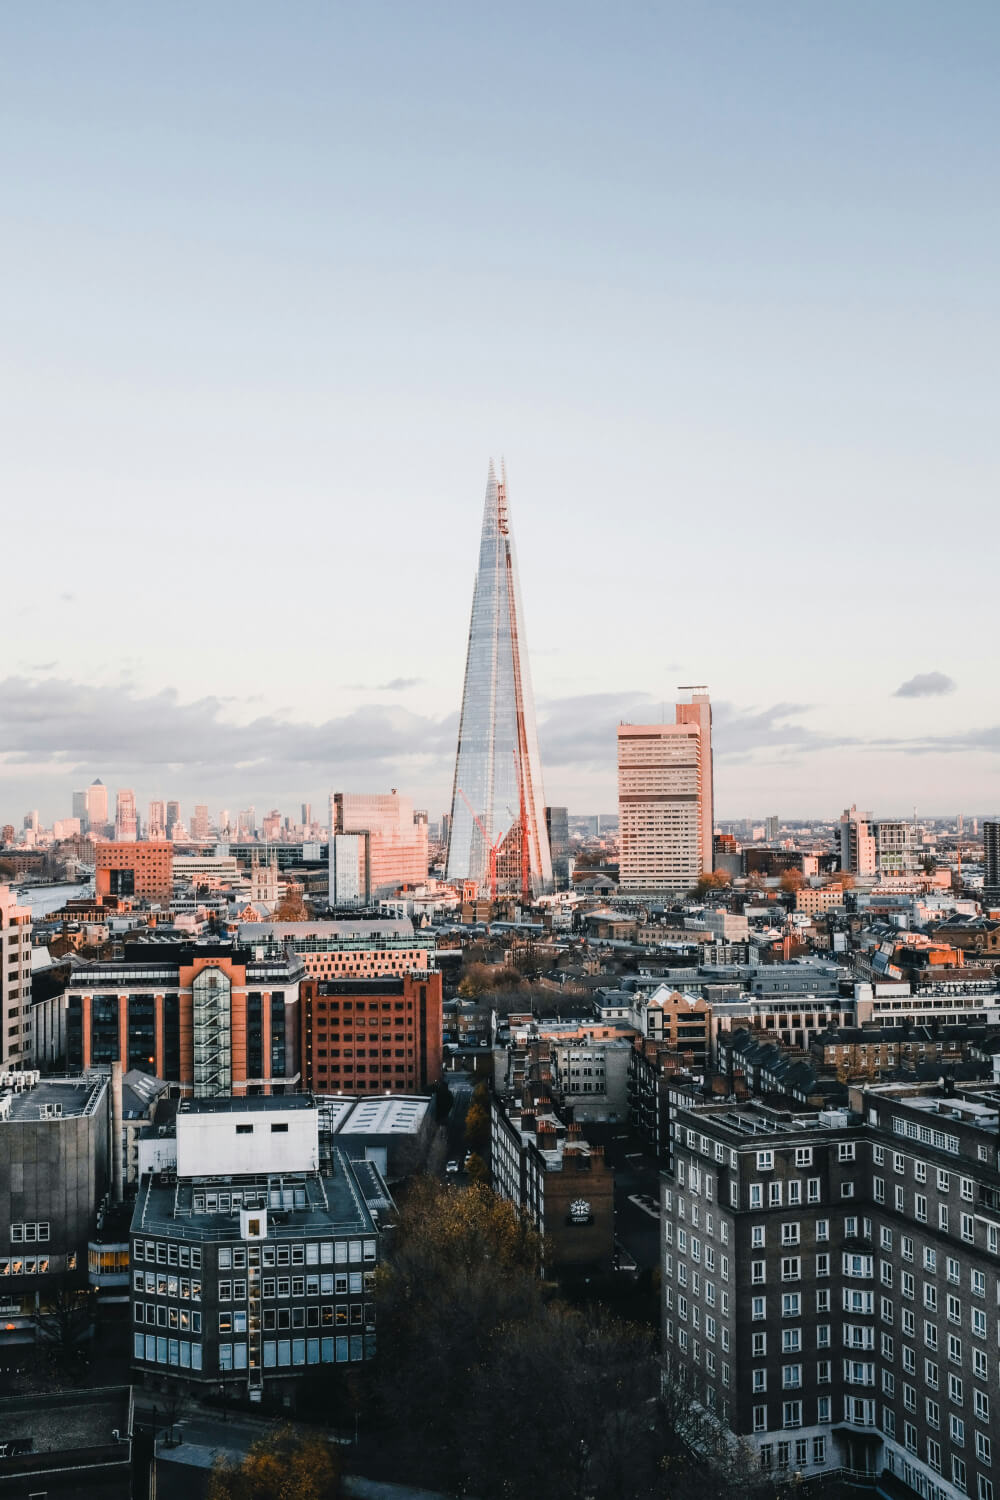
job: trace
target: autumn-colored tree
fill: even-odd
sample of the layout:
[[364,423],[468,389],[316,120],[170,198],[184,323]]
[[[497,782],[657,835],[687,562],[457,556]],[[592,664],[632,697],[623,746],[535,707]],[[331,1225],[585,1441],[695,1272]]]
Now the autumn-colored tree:
[[720,870],[703,873],[698,879],[692,893],[696,897],[703,897],[709,893],[729,887],[731,883],[731,876],[725,871]]
[[482,1156],[477,1153],[472,1153],[466,1162],[465,1169],[471,1182],[475,1184],[483,1184],[487,1182],[489,1171],[485,1161]]
[[779,884],[782,891],[789,894],[793,893],[800,889],[805,883],[804,876],[800,870],[790,869],[782,873]]
[[274,920],[287,922],[308,920],[308,912],[302,896],[302,887],[296,884],[281,900],[275,908],[274,913]]
[[289,1427],[274,1430],[255,1441],[241,1463],[219,1460],[213,1469],[208,1491],[208,1500],[334,1500],[341,1495],[339,1458],[331,1445],[318,1435],[298,1435]]
[[479,1102],[473,1102],[468,1109],[465,1122],[465,1137],[467,1145],[474,1150],[484,1146],[489,1139],[490,1131],[489,1113]]

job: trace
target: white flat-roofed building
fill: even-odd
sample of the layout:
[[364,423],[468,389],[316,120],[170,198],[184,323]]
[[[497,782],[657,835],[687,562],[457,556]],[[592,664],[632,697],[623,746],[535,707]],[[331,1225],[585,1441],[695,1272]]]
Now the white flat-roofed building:
[[319,1167],[319,1111],[310,1094],[285,1096],[225,1097],[182,1101],[177,1113],[177,1166],[178,1176],[247,1174],[258,1172],[277,1173],[317,1172]]

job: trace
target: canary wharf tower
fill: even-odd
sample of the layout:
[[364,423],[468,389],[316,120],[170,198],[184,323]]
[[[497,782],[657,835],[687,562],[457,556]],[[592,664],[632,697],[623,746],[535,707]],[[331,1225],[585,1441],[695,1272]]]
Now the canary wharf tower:
[[544,812],[544,797],[515,551],[510,529],[505,466],[498,479],[492,460],[489,467],[479,558],[472,607],[452,803],[446,879],[453,882],[474,881],[482,895],[517,894],[525,898],[552,889],[552,869]]

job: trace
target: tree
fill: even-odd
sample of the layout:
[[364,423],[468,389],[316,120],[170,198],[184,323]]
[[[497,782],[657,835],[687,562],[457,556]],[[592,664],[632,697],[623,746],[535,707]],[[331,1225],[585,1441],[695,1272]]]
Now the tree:
[[474,1150],[485,1145],[489,1139],[490,1131],[489,1115],[480,1103],[474,1101],[468,1108],[465,1121],[465,1137],[467,1145]]
[[466,1163],[466,1171],[471,1182],[475,1184],[482,1184],[486,1183],[489,1173],[487,1165],[482,1156],[477,1153],[472,1153]]
[[[403,1204],[390,1256],[376,1274],[380,1359],[370,1370],[379,1444],[411,1482],[453,1494],[496,1500],[542,1492],[548,1500],[629,1500],[638,1495],[669,1500],[737,1500],[730,1451],[710,1417],[697,1418],[691,1391],[661,1401],[655,1332],[615,1320],[600,1310],[572,1308],[550,1297],[537,1276],[540,1241],[514,1207],[479,1184],[460,1194],[424,1177],[416,1181]],[[510,1413],[516,1413],[516,1441],[511,1441]]]
[[726,871],[720,871],[705,872],[699,878],[691,894],[696,897],[703,897],[713,891],[717,891],[731,886],[731,877]]
[[86,1343],[93,1327],[93,1296],[89,1289],[76,1286],[69,1277],[64,1277],[50,1292],[34,1320],[38,1341],[51,1356],[54,1364],[64,1372],[76,1364],[85,1363],[87,1356]]
[[296,891],[291,891],[283,897],[275,908],[273,920],[288,922],[308,920],[308,914],[302,898],[301,887],[297,887]]
[[489,1358],[490,1337],[495,1329],[538,1317],[542,1309],[541,1287],[535,1274],[540,1258],[540,1241],[514,1207],[479,1184],[459,1193],[428,1177],[415,1179],[401,1205],[390,1257],[375,1274],[379,1335],[379,1359],[367,1372],[375,1383],[372,1394],[381,1445],[391,1439],[400,1468],[415,1478],[456,1486],[466,1469],[463,1428],[469,1416],[470,1372]]
[[438,1122],[444,1121],[451,1110],[454,1097],[445,1079],[442,1077],[434,1089],[435,1111],[435,1117]]
[[208,1491],[208,1500],[334,1500],[342,1494],[338,1458],[330,1444],[318,1435],[297,1435],[289,1426],[272,1431],[254,1442],[243,1460],[237,1464],[224,1460],[217,1461],[213,1469]]
[[790,869],[783,872],[780,878],[780,887],[783,892],[790,894],[799,890],[804,884],[804,876],[800,870]]
[[924,857],[922,864],[924,873],[929,875],[935,872],[937,867],[936,860],[929,854]]

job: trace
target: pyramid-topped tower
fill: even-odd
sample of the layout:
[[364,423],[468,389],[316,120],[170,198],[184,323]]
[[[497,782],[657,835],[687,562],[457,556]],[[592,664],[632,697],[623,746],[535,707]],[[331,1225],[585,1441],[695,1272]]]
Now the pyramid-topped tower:
[[544,814],[544,796],[515,550],[510,527],[505,466],[498,477],[491,459],[488,476],[479,559],[473,599],[453,793],[446,877],[454,882],[474,881],[483,895],[518,894],[527,899],[552,888],[552,868]]

